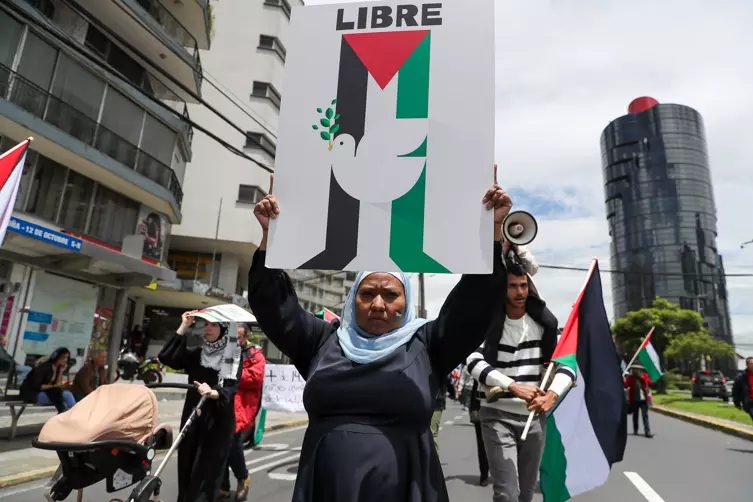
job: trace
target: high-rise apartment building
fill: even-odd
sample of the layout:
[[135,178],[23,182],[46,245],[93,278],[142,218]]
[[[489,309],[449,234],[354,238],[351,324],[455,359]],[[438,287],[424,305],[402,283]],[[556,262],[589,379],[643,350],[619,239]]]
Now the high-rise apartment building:
[[191,159],[193,131],[187,120],[187,102],[197,102],[203,80],[198,50],[210,48],[210,18],[207,0],[180,2],[152,0],[4,0],[0,6],[0,150],[5,151],[27,137],[33,136],[9,229],[0,253],[0,308],[4,309],[0,330],[3,348],[20,364],[65,345],[80,366],[91,349],[110,349],[110,358],[117,357],[120,335],[142,320],[138,305],[139,292],[155,280],[174,281],[176,273],[164,266],[171,226],[181,223],[185,166]]
[[[224,0],[212,3],[214,26],[211,52],[201,54],[204,81],[203,98],[234,124],[240,126],[240,131],[202,105],[189,105],[191,118],[255,160],[258,164],[236,155],[205,135],[197,134],[193,142],[193,158],[187,166],[183,188],[183,218],[180,225],[173,227],[167,263],[178,274],[174,282],[160,281],[156,290],[142,292],[147,303],[146,314],[156,331],[168,335],[178,326],[180,311],[229,302],[246,307],[247,276],[253,254],[261,240],[261,230],[253,214],[254,205],[266,195],[269,184],[269,169],[274,167],[277,127],[281,103],[285,97],[281,95],[291,10],[304,4],[301,0]],[[325,307],[339,314],[353,279],[352,274],[307,270],[289,272],[303,308],[315,313]]]
[[660,104],[654,98],[642,97],[631,102],[627,114],[611,122],[600,135],[607,215],[611,240],[611,268],[624,272],[611,275],[615,318],[650,305],[655,297],[661,297],[702,314],[708,327],[718,338],[733,343],[723,262],[716,245],[717,229],[716,215],[703,120],[697,110],[679,104]]

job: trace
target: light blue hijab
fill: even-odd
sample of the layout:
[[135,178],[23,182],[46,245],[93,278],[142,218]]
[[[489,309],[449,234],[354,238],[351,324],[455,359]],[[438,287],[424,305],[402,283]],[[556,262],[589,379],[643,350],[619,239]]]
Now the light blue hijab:
[[402,282],[405,291],[406,303],[406,310],[401,327],[388,333],[378,336],[369,335],[358,326],[355,317],[356,295],[360,284],[367,276],[377,272],[369,271],[358,273],[353,286],[346,300],[341,325],[338,329],[337,334],[341,348],[348,359],[356,363],[365,364],[381,359],[407,343],[414,335],[419,328],[429,321],[417,317],[413,304],[412,288],[408,277],[402,273],[389,273]]

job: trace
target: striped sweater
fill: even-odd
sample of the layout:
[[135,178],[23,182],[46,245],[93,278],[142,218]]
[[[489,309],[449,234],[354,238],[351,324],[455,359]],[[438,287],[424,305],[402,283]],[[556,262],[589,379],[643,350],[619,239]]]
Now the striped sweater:
[[[490,387],[498,386],[507,391],[510,384],[514,382],[524,385],[540,385],[543,374],[543,362],[541,344],[544,329],[527,314],[518,319],[506,319],[502,336],[498,348],[498,360],[497,367],[492,366],[484,360],[483,352],[484,344],[467,358],[468,371],[479,383],[479,390],[484,393]],[[506,412],[524,415],[528,413],[526,402],[505,391],[500,400],[490,404],[483,400],[480,405],[496,408]],[[575,375],[566,367],[561,367],[556,371],[554,379],[548,388],[561,396],[572,384]]]

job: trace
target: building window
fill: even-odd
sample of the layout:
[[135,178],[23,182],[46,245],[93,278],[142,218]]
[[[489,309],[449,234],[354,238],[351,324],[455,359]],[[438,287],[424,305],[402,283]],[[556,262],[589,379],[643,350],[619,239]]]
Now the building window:
[[69,171],[67,181],[63,195],[63,201],[58,224],[66,230],[81,232],[85,232],[87,219],[92,195],[94,188],[94,181],[73,171]]
[[27,212],[49,221],[55,221],[58,208],[62,194],[67,172],[67,168],[47,158],[40,156],[31,186],[27,208]]
[[280,8],[289,19],[291,14],[291,6],[287,0],[264,0],[264,4],[268,6]]
[[138,222],[139,204],[118,193],[99,184],[97,189],[89,233],[93,237],[103,242],[117,246],[122,245],[123,239],[128,235],[134,234]]
[[271,139],[262,133],[246,132],[246,141],[245,148],[250,149],[260,149],[264,151],[274,158],[276,154],[276,146]]
[[259,44],[258,48],[260,49],[273,51],[277,53],[284,63],[286,57],[286,50],[278,38],[276,37],[265,35],[260,35]]
[[239,185],[238,202],[246,203],[251,204],[256,204],[262,200],[266,195],[266,194],[262,189],[257,186],[243,185]]
[[0,10],[0,63],[10,69],[16,53],[18,44],[23,29],[22,25]]
[[253,81],[252,97],[269,99],[279,110],[281,101],[281,96],[279,92],[271,84],[263,82]]

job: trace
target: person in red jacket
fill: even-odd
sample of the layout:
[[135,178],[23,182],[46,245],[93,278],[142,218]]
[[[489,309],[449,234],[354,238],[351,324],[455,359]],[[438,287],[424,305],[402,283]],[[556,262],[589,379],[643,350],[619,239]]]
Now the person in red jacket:
[[652,383],[646,372],[640,367],[633,366],[631,369],[631,374],[625,378],[624,386],[628,389],[628,402],[633,415],[633,423],[634,435],[638,435],[639,423],[638,413],[641,412],[643,420],[645,436],[649,438],[654,437],[650,429],[648,413],[648,404],[650,392],[649,387]]
[[[228,466],[232,471],[238,481],[235,500],[240,501],[246,501],[251,486],[249,473],[246,464],[243,448],[248,433],[253,431],[256,417],[261,405],[262,389],[266,360],[261,350],[251,346],[248,341],[249,328],[244,323],[238,326],[238,341],[243,350],[243,365],[242,374],[235,397],[236,436],[228,456]],[[230,495],[230,483],[229,470],[225,468],[220,495],[221,500],[227,500]]]

